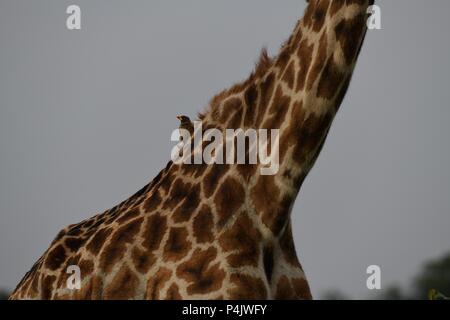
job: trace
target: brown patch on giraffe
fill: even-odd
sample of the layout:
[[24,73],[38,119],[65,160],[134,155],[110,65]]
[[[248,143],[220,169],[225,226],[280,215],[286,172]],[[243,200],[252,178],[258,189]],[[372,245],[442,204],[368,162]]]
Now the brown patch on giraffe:
[[258,93],[256,85],[253,83],[245,90],[244,95],[244,100],[249,111],[254,111],[254,109],[252,109],[256,107],[256,105],[258,98]]
[[214,200],[219,221],[218,222],[218,226],[219,228],[225,225],[230,217],[235,214],[238,210],[243,204],[245,200],[245,191],[241,184],[233,177],[227,177],[222,183],[219,188]]
[[241,128],[242,119],[243,115],[243,109],[242,105],[234,111],[230,119],[227,123],[226,126],[228,127],[225,129],[232,129],[236,130],[240,128]]
[[49,300],[52,298],[53,290],[53,286],[56,280],[56,277],[52,275],[44,275],[41,281],[41,299],[44,300]]
[[232,274],[230,277],[230,282],[236,286],[229,290],[229,300],[266,300],[268,295],[266,287],[262,279],[253,277],[248,275],[240,274]]
[[177,178],[173,183],[169,196],[166,199],[163,206],[164,209],[173,209],[182,201],[183,201],[186,195],[190,190],[191,186],[192,187],[190,183],[184,183],[182,179],[181,178]]
[[137,271],[143,274],[147,273],[148,271],[151,267],[156,262],[156,258],[154,254],[144,250],[139,249],[138,247],[134,247],[131,252],[131,256],[132,262],[135,267]]
[[95,232],[99,227],[103,225],[104,221],[107,218],[105,217],[96,216],[94,221],[92,225],[88,228],[87,229],[86,234],[91,234]]
[[67,237],[64,242],[65,246],[72,252],[74,252],[78,251],[81,246],[85,243],[85,239],[84,238],[68,237]]
[[201,190],[199,184],[194,184],[185,195],[185,197],[183,201],[173,214],[172,218],[175,223],[180,223],[189,220],[197,208],[200,202],[200,194]]
[[343,51],[344,55],[347,65],[350,65],[355,60],[357,55],[359,52],[359,47],[361,46],[361,42],[354,40],[356,39],[360,39],[362,40],[365,29],[364,27],[366,22],[366,13],[355,16],[353,19],[345,19],[340,22],[335,28],[336,39],[340,44]]
[[115,221],[119,224],[122,224],[127,222],[139,216],[140,215],[140,211],[138,207],[136,207],[128,211],[121,215],[122,216]]
[[[114,213],[115,214],[108,215],[108,218],[105,220],[104,225],[110,225],[117,221],[117,219],[119,219],[126,216],[121,215],[123,212],[129,210],[129,208],[132,208],[134,204],[134,202],[125,205]],[[126,222],[126,219],[125,220]]]
[[165,268],[160,268],[153,276],[149,278],[146,289],[145,298],[147,300],[159,300],[160,298],[160,293],[162,289],[167,282],[170,278],[172,274],[172,273],[169,269]]
[[328,9],[329,5],[329,0],[320,0],[322,1],[318,1],[313,14],[313,19],[312,28],[314,32],[319,32],[323,27],[325,22]]
[[304,40],[300,42],[299,47],[297,54],[299,58],[299,68],[297,82],[296,91],[298,92],[302,91],[305,87],[307,74],[312,61],[312,57],[314,49],[314,45],[312,44],[308,46],[307,41],[308,40]]
[[[257,183],[251,191],[251,197],[255,206],[257,212],[261,212],[265,210],[263,209],[272,202],[277,202],[280,192],[278,188],[275,184],[274,176],[264,176],[260,175],[258,179]],[[270,198],[266,197],[270,194]]]
[[[329,130],[332,121],[334,116],[331,112],[321,116],[316,116],[311,114],[305,119],[300,128],[297,132],[297,138],[296,136],[298,142],[295,146],[294,151],[294,158],[300,163],[305,163],[305,161],[315,159],[318,154],[318,150],[323,143],[326,136]],[[310,165],[314,163],[309,163]]]
[[254,83],[252,85],[248,87],[244,93],[244,98],[246,106],[245,116],[244,123],[244,127],[250,127],[253,125],[255,117],[258,99],[259,95],[257,87]]
[[210,209],[207,205],[203,205],[200,211],[194,219],[193,224],[193,232],[196,239],[197,243],[208,243],[214,241],[214,225],[213,216]]
[[89,219],[83,222],[82,223],[82,228],[86,229],[90,227],[94,223],[94,219]]
[[161,202],[161,197],[158,190],[155,190],[151,196],[146,200],[145,199],[144,208],[145,212],[152,212],[156,210]]
[[204,294],[216,291],[221,288],[226,273],[220,268],[220,263],[218,263],[211,265],[217,255],[217,249],[211,247],[206,250],[198,249],[195,250],[190,260],[183,263],[177,268],[177,276],[187,281],[188,282],[187,293],[191,295],[198,294]]
[[67,236],[78,236],[83,232],[84,224],[85,223],[80,223],[76,224],[68,226],[68,229],[66,233]]
[[311,300],[312,298],[310,288],[306,279],[302,278],[293,278],[295,279],[291,279],[292,286],[295,293],[297,299]]
[[160,176],[159,181],[159,182],[154,185],[152,184],[153,185],[149,192],[151,192],[155,190],[161,190],[165,193],[167,194],[170,189],[171,186],[173,181],[176,174],[179,169],[179,165],[174,164],[171,167],[166,173],[165,170],[164,170],[159,173],[158,176]]
[[272,212],[266,211],[262,218],[263,222],[272,230],[275,235],[278,235],[286,224],[289,217],[290,211],[295,197],[289,195],[285,195],[278,204],[278,205],[275,209],[274,207]]
[[281,230],[284,226],[287,220],[293,198],[286,196],[280,198],[281,194],[279,189],[275,182],[274,176],[266,176],[260,175],[257,182],[251,191],[250,195],[257,212],[259,212],[263,222],[275,235],[278,235]]
[[45,263],[46,268],[51,269],[49,270],[54,271],[58,269],[64,263],[67,258],[67,254],[65,249],[61,244],[59,245],[58,245],[52,249],[50,251],[47,256]]
[[264,116],[266,110],[269,106],[273,93],[274,89],[275,91],[276,75],[272,72],[266,76],[262,81],[260,85],[261,97],[257,113],[256,121],[256,125],[261,123]]
[[219,243],[225,252],[235,251],[238,250],[238,252],[227,256],[227,261],[231,267],[252,266],[258,266],[260,253],[260,250],[258,245],[261,238],[260,232],[254,227],[252,222],[246,213],[243,212],[235,222],[232,227],[223,232],[219,237]]
[[170,190],[175,178],[175,172],[177,167],[176,166],[172,166],[173,169],[168,172],[161,180],[158,186],[158,189],[162,190],[166,195],[169,191]]
[[229,169],[230,168],[226,165],[212,165],[211,168],[204,178],[203,181],[203,190],[206,198],[207,198],[211,197],[216,189],[220,179],[224,176]]
[[94,268],[94,264],[92,260],[82,259],[81,259],[78,264],[79,268],[80,268],[81,276],[89,275],[93,272]]
[[332,100],[336,94],[337,91],[336,88],[339,88],[340,84],[345,81],[345,74],[342,72],[340,70],[334,61],[334,57],[330,56],[326,64],[320,79],[319,82],[317,92],[317,97],[324,98],[330,100]]
[[190,242],[188,239],[188,232],[186,228],[182,227],[173,227],[170,231],[168,239],[164,248],[163,256],[165,260],[172,261],[177,261],[181,259],[186,256],[189,252],[190,246]]
[[310,69],[307,81],[307,90],[311,90],[319,76],[321,74],[326,62],[327,56],[327,34],[328,33],[324,32],[321,37],[319,41],[318,49],[315,60],[314,61],[310,68]]
[[280,163],[284,163],[285,156],[290,147],[297,145],[298,130],[300,130],[300,126],[304,121],[305,113],[303,107],[303,101],[297,102],[299,101],[293,103],[291,114],[291,123],[283,133],[280,139]]
[[91,300],[98,300],[102,299],[103,295],[103,279],[100,277],[94,274],[90,280],[90,281],[92,289],[91,292],[92,293]]
[[293,35],[290,44],[292,48],[291,49],[297,48],[295,47],[302,41],[303,37],[303,32],[300,27],[301,22],[299,20],[296,25],[295,30],[297,30]]
[[165,300],[182,300],[182,298],[179,292],[179,288],[177,284],[175,283],[173,283],[169,288],[167,291]]
[[134,298],[137,288],[139,284],[139,280],[137,276],[124,264],[111,281],[105,288],[104,295],[105,300],[126,300]]
[[138,233],[142,223],[143,219],[142,217],[132,221],[127,224],[120,227],[112,236],[107,246],[103,248],[102,252],[100,256],[100,268],[106,272],[110,272],[115,265],[123,256],[127,248],[127,244],[131,243],[135,238]]
[[282,276],[278,281],[277,287],[276,288],[275,299],[278,300],[291,300],[296,299],[296,296],[294,291],[289,280],[286,276]]
[[98,230],[95,234],[89,241],[86,246],[86,247],[89,251],[95,255],[99,253],[103,246],[107,238],[111,233],[112,232],[110,228],[103,228],[99,230]]
[[295,61],[291,61],[286,69],[282,78],[282,81],[284,81],[290,89],[293,89],[295,80],[295,70],[294,65],[295,67]]
[[290,56],[291,56],[289,50],[282,50],[279,54],[277,58],[275,66],[280,69],[281,72],[283,72],[289,62]]
[[223,108],[222,113],[228,114],[228,118],[231,114],[231,117],[225,122],[223,123],[226,123],[226,128],[229,129],[237,129],[241,127],[241,124],[243,116],[244,110],[244,106],[241,100],[237,98],[234,98],[230,99],[231,102],[224,105],[227,109]]
[[[262,128],[271,130],[272,129],[280,129],[282,124],[285,119],[286,113],[288,112],[291,100],[291,99],[288,95],[284,95],[281,86],[278,86],[273,102],[269,111],[272,116],[264,122]],[[268,138],[268,145],[271,146],[270,142]],[[267,137],[270,138],[270,136]]]
[[94,234],[98,231],[99,228],[96,229],[90,228],[88,229],[83,233],[83,237],[87,238],[86,239],[86,240],[90,240]]
[[159,213],[156,213],[147,218],[147,219],[142,236],[144,240],[143,239],[142,245],[150,251],[154,251],[158,249],[165,234],[167,229],[167,217],[163,216]]
[[279,243],[280,248],[282,252],[283,257],[287,263],[288,263],[295,267],[301,267],[299,262],[297,256],[293,239],[291,223],[289,223],[280,238]]
[[117,206],[113,208],[108,210],[102,214],[101,213],[102,219],[104,224],[110,223],[112,221],[125,209],[128,204],[129,200],[125,200]]

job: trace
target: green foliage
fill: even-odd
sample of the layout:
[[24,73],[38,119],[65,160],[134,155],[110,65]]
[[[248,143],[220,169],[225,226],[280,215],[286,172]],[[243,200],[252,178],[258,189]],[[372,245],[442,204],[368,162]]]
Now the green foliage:
[[445,296],[441,293],[434,289],[430,289],[428,297],[429,297],[429,300],[450,300],[450,298],[449,298]]
[[386,300],[428,300],[426,299],[435,300],[446,300],[448,295],[450,294],[450,251],[449,253],[440,258],[426,262],[417,276],[413,280],[411,286],[412,290],[410,294],[406,294],[399,286],[393,286],[387,289],[379,298]]
[[428,294],[431,289],[435,290],[437,292],[447,296],[450,295],[450,253],[440,259],[433,260],[425,264],[422,271],[414,280],[415,297],[418,299],[427,299],[429,298]]

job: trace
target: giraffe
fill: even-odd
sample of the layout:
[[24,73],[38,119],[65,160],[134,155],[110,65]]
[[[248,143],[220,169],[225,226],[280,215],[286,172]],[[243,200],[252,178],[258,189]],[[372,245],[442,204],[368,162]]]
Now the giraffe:
[[[260,175],[259,164],[231,165],[192,165],[169,163],[151,183],[117,206],[78,224],[69,225],[58,234],[47,250],[18,284],[10,299],[281,299],[311,299],[312,295],[294,246],[291,222],[291,211],[302,184],[315,162],[324,144],[334,117],[344,99],[366,32],[367,10],[374,0],[310,0],[303,16],[277,56],[272,58],[263,50],[259,63],[248,79],[216,95],[210,102],[205,112],[198,114],[204,129],[280,128],[280,170],[274,175]],[[68,289],[66,283],[70,275],[66,271],[70,265],[79,266],[81,273],[81,286],[79,290]]]

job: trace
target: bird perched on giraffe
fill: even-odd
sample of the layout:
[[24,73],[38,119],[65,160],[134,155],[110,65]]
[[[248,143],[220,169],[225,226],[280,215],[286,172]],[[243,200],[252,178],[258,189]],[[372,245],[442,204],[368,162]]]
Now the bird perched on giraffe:
[[188,116],[182,115],[178,115],[177,118],[180,122],[179,129],[183,129],[188,131],[189,132],[191,137],[193,137],[194,131],[194,125],[193,123]]

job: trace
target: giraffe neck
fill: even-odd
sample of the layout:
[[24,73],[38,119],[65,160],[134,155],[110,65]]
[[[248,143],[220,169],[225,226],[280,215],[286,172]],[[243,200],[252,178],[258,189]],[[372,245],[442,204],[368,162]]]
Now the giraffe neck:
[[[211,101],[209,110],[200,116],[205,128],[236,129],[279,129],[279,171],[273,176],[262,176],[257,165],[237,165],[235,183],[241,185],[247,201],[252,204],[266,226],[276,235],[287,225],[290,211],[303,182],[321,151],[333,119],[341,104],[349,85],[351,77],[366,31],[367,8],[373,0],[310,0],[303,18],[298,23],[290,38],[284,45],[276,58],[270,59],[264,51],[255,71],[248,80],[219,94]],[[211,175],[220,177],[224,169],[214,165]]]
[[[320,151],[334,117],[346,92],[366,29],[365,18],[369,0],[310,0],[304,18],[300,21],[291,37],[282,48],[278,57],[272,60],[264,54],[256,71],[248,80],[222,93],[212,100],[210,110],[201,117],[204,130],[209,128],[232,129],[262,128],[280,130],[280,167],[275,175],[262,175],[258,164],[236,165],[194,165],[169,163],[152,182],[129,199],[108,211],[62,230],[45,253],[25,276],[13,294],[12,298],[32,298],[151,299],[209,298],[221,299],[311,298],[310,291],[295,253],[289,215],[299,189]],[[67,267],[78,265],[83,276],[83,290],[68,290],[66,286],[68,279]]]

